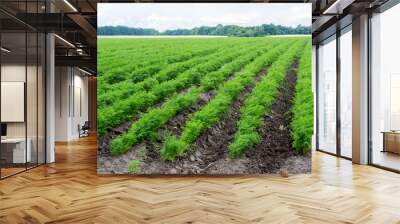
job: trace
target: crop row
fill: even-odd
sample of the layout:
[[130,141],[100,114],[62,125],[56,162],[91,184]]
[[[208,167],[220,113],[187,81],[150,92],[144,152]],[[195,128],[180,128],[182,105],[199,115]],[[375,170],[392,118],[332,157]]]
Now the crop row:
[[250,53],[239,57],[230,63],[226,64],[218,70],[207,74],[200,79],[200,86],[191,88],[188,92],[179,94],[172,97],[168,100],[159,108],[152,109],[136,122],[132,126],[127,133],[119,136],[112,141],[111,153],[115,155],[126,152],[131,146],[139,143],[145,139],[153,140],[158,137],[157,134],[157,129],[161,127],[179,112],[184,110],[198,101],[202,92],[211,90],[215,88],[234,72],[233,76],[237,75],[235,72],[256,58],[265,51],[273,48],[267,44],[264,46],[254,51],[250,51]]
[[240,118],[237,124],[237,130],[235,134],[233,142],[229,146],[229,153],[230,157],[239,157],[247,149],[251,146],[256,144],[260,141],[260,137],[258,130],[263,123],[265,114],[270,112],[270,108],[279,92],[279,88],[286,76],[287,72],[294,60],[296,60],[304,47],[304,41],[299,41],[294,47],[290,49],[281,56],[278,61],[269,68],[268,75],[264,77],[254,88],[249,96],[245,101],[244,105],[240,111],[241,113]]
[[308,152],[311,148],[312,137],[313,131],[313,95],[311,87],[312,83],[311,74],[311,43],[309,42],[300,60],[297,76],[297,81],[296,85],[295,90],[294,102],[292,110],[293,113],[291,125],[293,142],[293,147],[297,152],[304,153]]
[[[207,51],[189,60],[184,61],[170,64],[166,66],[162,65],[156,65],[160,67],[153,71],[148,71],[155,67],[153,66],[146,67],[135,72],[134,71],[135,75],[131,74],[124,77],[125,81],[120,80],[119,82],[112,85],[108,84],[104,84],[98,91],[98,98],[99,106],[101,107],[108,104],[115,99],[126,96],[126,94],[132,94],[141,91],[147,87],[152,86],[157,82],[161,81],[165,81],[182,72],[196,65],[205,61],[209,55],[215,53],[212,51]],[[152,73],[157,72],[156,75]]]
[[172,61],[176,55],[184,54],[204,49],[217,47],[219,45],[213,44],[199,44],[192,48],[188,42],[183,42],[179,45],[173,42],[153,41],[151,42],[147,41],[143,42],[139,40],[126,40],[110,41],[107,39],[99,39],[99,52],[98,57],[100,70],[99,75],[103,75],[105,71],[126,66],[133,69],[142,67],[154,63],[165,60]]
[[[101,77],[108,72],[114,69],[118,68],[125,67],[133,70],[142,67],[150,62],[150,60],[147,60],[151,55],[162,56],[166,57],[176,50],[172,44],[166,44],[155,46],[153,42],[153,44],[147,43],[141,44],[141,42],[135,41],[135,47],[132,46],[131,41],[121,41],[121,43],[114,41],[109,43],[108,40],[100,39],[98,49],[98,58],[99,76]],[[182,51],[182,53],[186,53],[189,51]],[[151,62],[158,62],[152,60]],[[136,60],[131,60],[134,58]]]
[[177,91],[197,83],[202,76],[221,67],[223,65],[244,53],[248,52],[250,49],[239,49],[235,50],[227,49],[223,55],[218,57],[210,57],[210,59],[207,63],[200,64],[187,71],[180,74],[174,79],[154,85],[149,91],[135,93],[125,99],[121,99],[110,107],[98,109],[98,133],[101,137],[105,134],[106,128],[114,127],[122,123],[123,121],[130,120],[140,112],[145,110],[150,106],[157,102],[159,102]]
[[[119,67],[115,69],[112,69],[106,72],[103,76],[104,80],[105,80],[106,84],[110,85],[121,82],[127,80],[132,83],[143,81],[145,78],[150,77],[154,74],[160,71],[166,65],[172,63],[177,63],[181,62],[186,61],[194,57],[207,55],[216,51],[218,48],[206,48],[208,49],[203,49],[199,51],[181,53],[176,55],[168,60],[157,60],[157,62],[151,64],[146,66],[144,66],[138,69],[129,68],[125,67]],[[130,64],[126,66],[131,66]],[[152,57],[154,58],[154,54]]]
[[281,40],[285,44],[260,56],[255,60],[247,65],[245,67],[241,72],[232,79],[226,82],[218,88],[216,96],[205,106],[200,110],[193,114],[189,120],[185,124],[181,135],[179,139],[174,136],[167,136],[164,140],[163,147],[160,152],[162,157],[166,160],[173,160],[184,152],[189,149],[190,144],[196,140],[204,131],[213,126],[227,113],[232,103],[239,95],[246,86],[253,82],[256,75],[264,68],[273,62],[286,50],[287,50],[292,41],[286,41]]
[[[207,61],[214,58],[218,58],[226,54],[227,50],[222,49],[213,54],[208,54],[199,56],[187,61],[172,64],[167,66],[156,74],[143,80],[142,82],[132,83],[134,82],[121,82],[113,85],[108,88],[103,90],[103,92],[98,94],[98,105],[100,109],[106,106],[111,106],[116,99],[122,99],[127,97],[135,93],[143,91],[147,91],[156,85],[162,82],[170,80],[174,78],[179,74],[187,70]],[[241,47],[245,47],[245,45],[238,45]]]
[[[233,46],[234,44],[243,43],[243,41],[239,42],[235,39],[218,43],[217,41],[210,41],[208,42],[199,40],[193,41],[181,41],[180,43],[176,43],[176,41],[168,40],[169,41],[155,40],[151,41],[149,46],[149,41],[142,42],[139,40],[126,40],[118,41],[117,45],[113,42],[105,44],[102,42],[106,41],[101,39],[99,42],[100,51],[104,53],[98,55],[99,63],[99,77],[106,76],[112,79],[113,74],[123,73],[128,75],[137,70],[157,64],[168,64],[178,62],[197,52],[214,49],[220,49],[229,45]],[[113,52],[116,56],[111,56],[109,52]],[[107,45],[111,43],[111,47]],[[141,46],[143,43],[145,47]]]

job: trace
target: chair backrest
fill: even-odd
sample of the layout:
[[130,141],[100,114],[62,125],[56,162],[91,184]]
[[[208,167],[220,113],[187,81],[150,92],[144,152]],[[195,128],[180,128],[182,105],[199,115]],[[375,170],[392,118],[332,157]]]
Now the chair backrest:
[[89,129],[90,127],[90,125],[89,121],[85,121],[84,126],[83,124],[82,129]]

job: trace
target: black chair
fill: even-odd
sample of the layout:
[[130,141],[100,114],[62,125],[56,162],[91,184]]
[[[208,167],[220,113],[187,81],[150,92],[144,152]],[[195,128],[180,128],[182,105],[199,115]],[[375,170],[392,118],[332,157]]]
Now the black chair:
[[78,126],[79,132],[79,138],[84,137],[90,136],[89,135],[90,124],[89,121],[85,121],[85,122],[82,126],[81,128],[79,124]]

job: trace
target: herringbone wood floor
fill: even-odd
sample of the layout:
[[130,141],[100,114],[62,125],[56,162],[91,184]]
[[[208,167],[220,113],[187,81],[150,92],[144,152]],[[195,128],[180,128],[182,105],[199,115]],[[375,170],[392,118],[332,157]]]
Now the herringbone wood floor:
[[96,156],[95,137],[67,144],[57,144],[57,163],[40,167],[10,178],[0,181],[0,223],[173,223],[375,223],[400,223],[400,175],[375,168],[366,166],[353,165],[348,161],[317,152],[313,154],[313,173],[309,175],[300,175],[283,178],[279,176],[227,177],[140,177],[118,176],[97,176],[96,171]]

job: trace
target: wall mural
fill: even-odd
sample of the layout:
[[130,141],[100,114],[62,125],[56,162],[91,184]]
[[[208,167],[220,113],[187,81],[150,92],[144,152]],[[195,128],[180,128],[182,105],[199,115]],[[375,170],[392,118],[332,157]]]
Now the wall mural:
[[[311,4],[114,4],[98,4],[98,173],[103,174],[223,174],[307,173],[311,171],[311,142],[313,131],[313,98],[311,76]],[[290,19],[281,17],[290,13]]]

